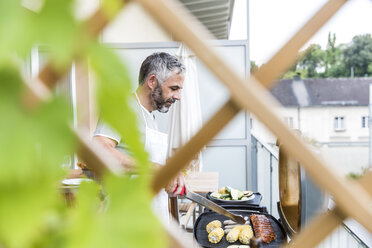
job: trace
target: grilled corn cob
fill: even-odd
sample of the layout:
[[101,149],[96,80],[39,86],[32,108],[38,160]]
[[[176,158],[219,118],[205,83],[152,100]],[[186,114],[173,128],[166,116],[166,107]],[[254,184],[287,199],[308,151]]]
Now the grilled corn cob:
[[241,229],[241,231],[239,235],[239,241],[243,244],[249,244],[250,240],[253,236],[253,232],[251,226],[247,225],[244,225]]
[[223,187],[219,189],[218,193],[222,194],[226,194],[229,192],[226,191],[226,187]]
[[215,244],[219,242],[220,242],[223,236],[224,236],[224,232],[222,228],[220,227],[216,227],[218,228],[212,229],[214,230],[210,232],[208,236],[209,243],[210,242]]
[[239,234],[241,230],[241,226],[235,226],[235,227],[231,229],[229,233],[227,234],[226,239],[229,243],[233,243],[237,241],[238,240]]
[[222,227],[222,223],[219,220],[215,220],[207,224],[206,229],[207,232],[210,233],[216,228],[220,228]]

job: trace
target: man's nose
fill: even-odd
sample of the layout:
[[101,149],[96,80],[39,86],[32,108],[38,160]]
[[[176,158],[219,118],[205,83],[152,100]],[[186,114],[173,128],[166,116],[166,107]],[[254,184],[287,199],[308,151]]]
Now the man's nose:
[[179,91],[177,92],[173,95],[173,99],[178,100],[182,99],[181,98],[181,92]]

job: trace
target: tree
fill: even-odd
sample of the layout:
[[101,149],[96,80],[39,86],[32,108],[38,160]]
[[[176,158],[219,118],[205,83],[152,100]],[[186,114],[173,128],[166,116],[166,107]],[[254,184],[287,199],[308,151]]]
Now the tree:
[[370,76],[372,73],[372,62],[371,62],[368,67],[368,72]]
[[343,59],[342,52],[344,45],[342,44],[336,47],[336,34],[331,35],[329,32],[328,37],[328,41],[324,56],[325,73],[321,76],[327,78],[332,78],[343,77],[347,76],[347,71],[343,62],[342,57]]
[[352,42],[342,51],[344,64],[347,69],[349,75],[352,68],[354,72],[354,76],[358,76],[360,77],[364,76],[369,73],[371,73],[368,69],[372,61],[372,39],[371,34],[367,34],[363,35],[360,35],[353,37]]
[[311,78],[316,78],[320,76],[319,71],[323,69],[324,67],[324,53],[322,50],[320,45],[316,44],[311,44],[302,54],[302,58],[299,62],[297,68],[298,69],[302,69],[307,71],[307,76]]
[[331,35],[331,33],[329,33],[328,36],[328,41],[325,53],[324,62],[325,60],[325,66],[326,72],[328,68],[336,63],[337,59],[337,48],[335,44],[336,44],[336,36],[335,34]]
[[328,36],[328,42],[325,50],[322,50],[320,45],[316,44],[311,44],[304,52],[300,53],[301,59],[288,70],[281,78],[290,78],[294,75],[301,75],[302,77],[317,78],[328,78],[351,77],[351,71],[353,71],[353,76],[359,77],[363,77],[367,75],[372,75],[372,38],[370,34],[355,36],[349,44],[341,44],[336,47],[336,35],[329,33]]
[[296,70],[298,69],[292,69],[288,71],[280,78],[283,79],[292,79],[295,77],[293,76],[298,76],[302,78],[307,78],[307,70],[300,69]]

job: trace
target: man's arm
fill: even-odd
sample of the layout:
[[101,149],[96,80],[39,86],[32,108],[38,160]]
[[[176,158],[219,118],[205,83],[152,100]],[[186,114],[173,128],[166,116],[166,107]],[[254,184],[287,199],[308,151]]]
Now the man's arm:
[[117,142],[114,140],[107,137],[101,136],[94,136],[93,138],[93,142],[96,143],[100,144],[106,151],[116,159],[117,159],[122,166],[126,169],[129,170],[133,169],[134,163],[135,165],[134,160],[131,156],[126,155],[115,149]]
[[[96,142],[103,146],[106,151],[116,159],[117,159],[122,166],[126,169],[129,170],[133,170],[133,168],[135,164],[135,160],[131,157],[122,153],[119,151],[115,149],[117,142],[114,140],[107,137],[101,136],[94,136],[93,138],[93,142]],[[187,184],[186,186],[185,182],[184,177],[181,172],[176,178],[171,181],[165,189],[167,193],[172,193],[176,195],[181,193],[183,187],[186,187],[186,194],[188,190]],[[152,165],[157,171],[161,165],[154,163]]]

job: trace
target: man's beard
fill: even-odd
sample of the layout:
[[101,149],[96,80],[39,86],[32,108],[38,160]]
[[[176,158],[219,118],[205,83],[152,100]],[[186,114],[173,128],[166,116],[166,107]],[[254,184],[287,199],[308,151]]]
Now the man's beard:
[[[166,113],[168,112],[171,105],[172,104],[176,101],[175,99],[171,98],[167,100],[164,99],[162,95],[162,90],[159,84],[154,90],[152,94],[152,99],[155,105],[157,110],[162,113]],[[169,106],[165,106],[168,102]]]

